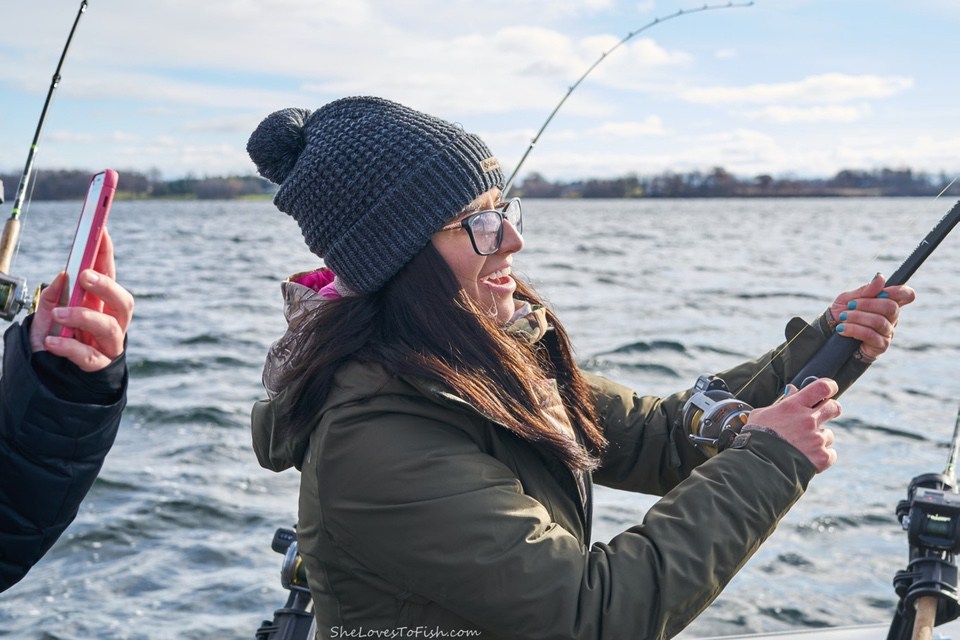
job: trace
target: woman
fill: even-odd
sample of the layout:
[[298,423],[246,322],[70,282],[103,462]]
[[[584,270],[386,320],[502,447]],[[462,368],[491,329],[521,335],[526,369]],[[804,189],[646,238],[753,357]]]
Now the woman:
[[[720,375],[735,389],[756,376],[741,398],[757,408],[733,445],[720,452],[695,448],[679,418],[688,391],[665,398],[639,397],[632,390],[578,369],[564,327],[531,288],[512,274],[513,255],[523,248],[521,204],[499,199],[503,175],[485,144],[460,127],[380,98],[345,98],[315,111],[284,109],[265,118],[246,147],[262,175],[280,185],[274,203],[296,219],[310,248],[327,266],[284,283],[289,331],[272,349],[263,378],[271,398],[253,409],[254,446],[262,465],[278,471],[293,466],[302,471],[298,539],[316,608],[318,638],[434,633],[433,637],[531,638],[658,638],[674,636],[710,603],[800,496],[812,477],[835,462],[834,433],[822,425],[839,414],[837,381],[821,379],[780,399],[786,384],[833,330],[832,316],[844,320],[836,329],[864,342],[860,352],[841,372],[839,385],[847,385],[890,345],[900,306],[914,299],[908,287],[885,287],[882,278],[840,296],[812,328],[796,318],[788,327],[789,345]],[[664,496],[639,523],[605,544],[589,545],[592,483]]]

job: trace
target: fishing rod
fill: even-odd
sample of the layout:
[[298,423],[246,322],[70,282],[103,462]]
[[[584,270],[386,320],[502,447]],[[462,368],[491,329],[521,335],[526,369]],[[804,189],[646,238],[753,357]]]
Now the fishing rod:
[[[791,383],[799,388],[805,380],[811,377],[833,377],[859,348],[861,341],[834,333],[828,340],[797,374]],[[916,271],[960,221],[960,201],[958,201],[924,238],[910,255],[886,282],[886,286],[897,286],[905,284]]]
[[11,264],[19,244],[21,225],[20,221],[21,209],[30,185],[33,168],[47,114],[54,94],[61,80],[61,70],[74,35],[81,17],[87,10],[88,0],[82,0],[53,76],[30,147],[22,174],[19,182],[10,217],[6,222],[0,240],[0,318],[8,321],[13,319],[26,303],[26,283],[25,279],[9,275]]
[[929,473],[916,476],[909,484],[906,500],[901,500],[896,507],[897,518],[908,535],[909,547],[909,561],[906,569],[897,572],[893,581],[894,588],[900,598],[886,640],[930,640],[934,626],[948,622],[960,616],[960,600],[956,555],[960,550],[960,495],[957,491],[956,465],[960,456],[960,410],[958,410],[947,464],[943,473]]
[[[722,379],[711,375],[701,375],[695,383],[693,393],[684,406],[681,419],[691,435],[690,440],[698,446],[721,450],[729,445],[747,422],[752,407],[736,397],[758,376],[749,381],[736,393],[731,392]],[[791,384],[800,389],[810,380],[821,377],[834,378],[841,369],[859,349],[861,341],[835,333],[827,340],[794,377]],[[887,286],[904,285],[960,221],[960,200],[941,219],[886,282]],[[951,471],[956,461],[954,457],[951,462]]]
[[505,198],[521,168],[546,128],[559,110],[573,92],[594,69],[614,51],[637,35],[663,22],[686,15],[713,10],[735,8],[744,8],[752,6],[755,2],[751,1],[743,3],[730,2],[720,5],[705,5],[691,9],[681,9],[674,13],[663,17],[659,17],[638,29],[630,32],[611,48],[601,54],[597,60],[570,86],[565,94],[554,108],[531,141],[528,147],[507,180],[501,192],[501,197]]

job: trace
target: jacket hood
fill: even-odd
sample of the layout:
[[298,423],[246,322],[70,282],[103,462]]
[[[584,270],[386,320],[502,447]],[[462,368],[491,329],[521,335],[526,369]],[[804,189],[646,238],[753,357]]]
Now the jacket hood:
[[291,276],[280,285],[284,303],[284,315],[287,322],[287,330],[281,338],[272,344],[266,359],[262,376],[262,382],[270,398],[276,397],[280,390],[279,381],[281,374],[289,368],[292,354],[299,341],[299,333],[296,329],[300,322],[311,312],[327,301],[342,297],[343,286],[331,271],[325,267],[314,271],[297,273]]
[[[294,432],[287,429],[286,413],[290,404],[295,400],[290,389],[283,389],[272,398],[255,403],[252,413],[252,426],[253,448],[262,467],[275,471],[282,471],[291,467],[301,468],[314,431],[310,429]],[[319,424],[324,414],[337,407],[369,400],[372,393],[385,392],[395,396],[434,394],[433,390],[413,386],[388,373],[384,368],[377,364],[352,361],[344,364],[336,372],[334,381],[335,391],[330,393],[323,404],[317,406],[315,423]]]
[[340,298],[344,289],[331,270],[325,268],[294,274],[281,284],[287,330],[283,336],[270,346],[263,369],[262,382],[270,400],[255,403],[252,418],[253,446],[261,465],[272,470],[279,471],[294,466],[298,467],[309,440],[309,432],[300,437],[279,437],[276,431],[289,402],[283,393],[279,381],[281,376],[291,365],[291,358],[300,338],[297,328],[301,321],[314,310],[329,300]]
[[[269,398],[254,405],[252,416],[253,446],[261,466],[277,472],[293,466],[299,468],[310,442],[311,432],[292,433],[285,429],[286,421],[284,416],[294,399],[280,384],[280,378],[292,365],[292,357],[302,336],[299,324],[312,312],[329,301],[351,294],[329,269],[323,268],[314,271],[295,274],[281,284],[284,306],[284,314],[288,324],[286,333],[271,346],[265,361],[262,380]],[[340,367],[335,376],[336,393],[331,393],[316,410],[317,422],[324,413],[335,406],[367,399],[379,392],[430,396],[447,395],[446,390],[421,380],[401,380],[377,364],[349,362]],[[529,342],[537,342],[549,328],[545,308],[518,301],[516,313],[504,329]],[[464,402],[454,396],[447,399]],[[557,395],[555,389],[548,396]]]

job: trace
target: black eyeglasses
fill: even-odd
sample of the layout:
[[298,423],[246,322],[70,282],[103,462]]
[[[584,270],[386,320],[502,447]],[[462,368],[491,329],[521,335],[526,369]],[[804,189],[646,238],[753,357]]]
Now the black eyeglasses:
[[503,225],[505,220],[510,222],[516,229],[518,233],[522,233],[522,214],[520,198],[513,198],[507,202],[500,204],[494,209],[486,210],[471,214],[457,222],[441,227],[440,231],[454,231],[462,228],[466,229],[476,254],[483,256],[494,254],[500,249],[503,238]]

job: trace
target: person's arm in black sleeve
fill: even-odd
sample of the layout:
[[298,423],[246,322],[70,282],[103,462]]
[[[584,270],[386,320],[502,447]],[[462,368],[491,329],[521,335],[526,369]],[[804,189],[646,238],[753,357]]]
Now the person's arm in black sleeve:
[[[76,516],[80,503],[95,480],[115,437],[126,400],[127,374],[125,355],[126,332],[133,313],[133,296],[116,283],[112,241],[105,231],[93,269],[82,272],[78,283],[86,290],[83,307],[59,308],[60,292],[65,280],[62,272],[40,296],[36,313],[19,325],[11,326],[4,335],[3,371],[0,380],[0,569],[0,592],[17,582],[50,548]],[[72,338],[63,338],[54,323],[76,330]]]
[[[0,381],[0,483],[0,591],[18,582],[55,542],[77,514],[80,503],[92,485],[115,438],[124,404],[127,379],[124,355],[120,355],[105,369],[90,373],[84,372],[68,361],[46,352],[30,353],[28,334],[31,317],[22,325],[15,325],[6,332],[2,377]],[[89,402],[81,400],[87,394]]]

